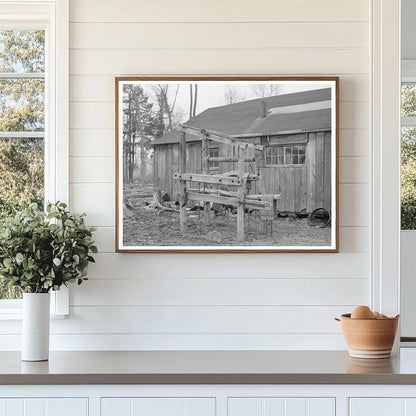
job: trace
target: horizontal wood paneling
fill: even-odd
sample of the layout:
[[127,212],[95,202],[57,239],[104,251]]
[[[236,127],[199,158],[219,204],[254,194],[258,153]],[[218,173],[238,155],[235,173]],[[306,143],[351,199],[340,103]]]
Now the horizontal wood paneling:
[[[344,305],[365,304],[368,296],[368,279],[314,279],[310,278],[302,279],[260,279],[217,278],[213,276],[209,279],[179,279],[161,278],[119,279],[116,285],[111,279],[96,279],[92,278],[81,287],[74,287],[71,293],[71,305],[78,306],[87,305],[91,306],[120,305],[132,306],[137,305],[189,305],[257,305]],[[309,295],[313,292],[314,296]]]
[[[346,348],[339,326],[332,318],[369,302],[370,226],[369,216],[370,170],[370,58],[370,0],[266,0],[260,4],[247,0],[237,2],[181,0],[161,5],[157,2],[121,0],[71,0],[70,5],[70,156],[70,206],[75,211],[87,211],[87,223],[97,226],[96,239],[101,253],[96,255],[97,263],[90,266],[90,280],[71,292],[70,319],[52,322],[51,347],[58,349],[265,349]],[[114,76],[141,75],[340,75],[340,254],[119,254],[114,254],[115,196],[114,173]],[[20,323],[13,322],[0,327],[0,350],[6,333],[9,344],[19,346]]]
[[369,162],[368,157],[340,157],[339,162],[339,169],[340,183],[369,183]]
[[[114,86],[115,84],[114,76],[110,75],[72,75],[70,78],[70,101],[87,101],[100,102],[107,101],[114,102],[115,90]],[[359,101],[368,102],[369,96],[369,90],[368,75],[363,75],[344,74],[340,80],[340,101]],[[278,74],[273,74],[277,76]]]
[[[83,334],[74,333],[68,334],[50,335],[51,350],[77,351],[84,350],[96,351],[101,350],[204,350],[216,349],[231,350],[241,349],[254,350],[309,350],[316,349],[345,350],[345,341],[341,333],[320,333],[316,334],[304,333],[255,334],[251,333],[245,334],[168,334],[137,334],[133,333],[127,334]],[[21,349],[21,334],[8,335],[0,335],[0,351],[17,350]]]
[[219,306],[165,307],[153,306],[115,307],[84,306],[82,307],[71,307],[71,319],[58,322],[52,322],[51,332],[55,334],[62,333],[82,333],[86,334],[123,333],[209,333],[213,334],[222,333],[294,333],[301,332],[312,333],[316,332],[335,333],[339,332],[339,324],[332,318],[352,310],[354,306],[327,306],[323,307],[295,306]]
[[168,272],[169,279],[186,278],[194,279],[209,278],[292,278],[366,278],[368,274],[368,255],[364,253],[342,253],[330,256],[322,253],[300,255],[295,253],[236,254],[204,254],[180,255],[173,253],[138,254],[134,255],[119,253],[96,255],[97,263],[90,266],[90,277],[109,278],[109,279],[146,277],[165,278]]
[[364,49],[310,49],[306,48],[290,49],[256,49],[243,50],[239,49],[220,50],[118,50],[70,50],[70,74],[129,75],[182,75],[204,75],[271,75],[275,74],[284,75],[300,75],[317,74],[321,75],[366,74],[368,69],[368,51]]
[[115,134],[114,129],[100,130],[70,130],[70,156],[74,157],[81,156],[102,157],[115,157]]
[[345,253],[369,253],[370,235],[370,231],[369,227],[344,227],[340,227],[339,233],[340,241],[340,252]]
[[368,128],[358,129],[351,129],[341,129],[339,133],[339,150],[340,156],[368,156],[370,147],[370,133]]
[[[351,311],[356,305],[314,306],[196,306],[70,306],[70,319],[56,320],[51,320],[51,334],[139,334],[210,334],[214,336],[218,334],[268,334],[279,333],[296,334],[331,333],[336,334],[340,333],[340,325],[333,318]],[[0,334],[21,334],[21,322],[11,321],[1,321]]]
[[70,183],[75,182],[79,183],[86,182],[90,182],[95,183],[99,182],[104,183],[106,182],[115,183],[115,162],[114,157],[104,157],[70,157]]
[[181,0],[173,2],[166,2],[162,5],[158,2],[119,0],[116,4],[111,0],[70,0],[70,22],[77,22],[182,22],[250,22],[257,21],[261,22],[280,21],[294,22],[311,21],[368,21],[370,12],[369,5],[361,0],[300,0],[282,1],[278,3],[274,0],[263,0],[260,5],[248,0],[224,2],[220,0],[207,2],[200,0],[196,1],[190,0]]
[[99,225],[104,226],[113,226],[115,223],[115,203],[114,190],[115,188],[113,183],[78,183],[69,185],[70,209],[76,212],[85,212],[88,214],[86,220],[87,224],[95,226]]
[[[115,107],[113,103],[109,102],[71,102],[70,107],[71,114],[70,121],[70,127],[78,129],[110,129],[114,128]],[[368,103],[356,102],[340,102],[340,129],[348,128],[363,129],[369,127],[369,112]]]
[[369,214],[370,188],[368,184],[340,184],[339,189],[339,216],[340,226],[359,226],[366,227],[370,225]]
[[352,48],[368,48],[368,22],[284,23],[170,23],[155,23],[150,25],[143,23],[124,23],[73,23],[69,26],[72,33],[70,47],[74,49],[203,49],[214,48],[218,49],[239,48],[274,48],[278,47],[293,48],[300,47],[319,48],[323,47]]

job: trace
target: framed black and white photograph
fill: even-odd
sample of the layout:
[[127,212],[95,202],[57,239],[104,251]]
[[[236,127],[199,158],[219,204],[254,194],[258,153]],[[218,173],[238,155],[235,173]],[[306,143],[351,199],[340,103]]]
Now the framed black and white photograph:
[[338,252],[338,77],[117,77],[116,83],[116,251],[121,252]]

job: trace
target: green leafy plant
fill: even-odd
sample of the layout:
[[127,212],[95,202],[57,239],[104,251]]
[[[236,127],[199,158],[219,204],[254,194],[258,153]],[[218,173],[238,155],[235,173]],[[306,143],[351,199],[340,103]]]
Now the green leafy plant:
[[56,204],[47,204],[46,213],[39,210],[37,204],[32,204],[18,212],[11,218],[6,221],[0,231],[0,275],[10,287],[16,286],[29,293],[46,293],[51,290],[57,290],[63,285],[67,286],[69,282],[77,281],[80,285],[86,277],[89,262],[95,262],[91,254],[98,252],[92,237],[95,229],[85,225],[84,220],[85,214],[71,214],[64,203],[57,202]]

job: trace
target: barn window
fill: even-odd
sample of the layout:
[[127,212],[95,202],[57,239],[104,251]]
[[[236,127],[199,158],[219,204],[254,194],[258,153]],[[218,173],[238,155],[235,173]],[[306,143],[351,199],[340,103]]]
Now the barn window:
[[[219,157],[219,148],[210,148],[209,151],[209,157]],[[214,161],[210,161],[209,163],[209,167],[212,168],[218,168],[219,166],[219,162]]]
[[275,166],[298,165],[305,165],[305,145],[282,145],[280,146],[270,146],[265,148],[266,166]]

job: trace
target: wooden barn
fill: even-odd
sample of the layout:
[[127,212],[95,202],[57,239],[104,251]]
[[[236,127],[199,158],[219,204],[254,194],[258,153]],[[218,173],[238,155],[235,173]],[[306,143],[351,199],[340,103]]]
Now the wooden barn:
[[[303,210],[309,212],[322,207],[331,210],[331,88],[326,88],[257,99],[207,109],[186,122],[187,126],[220,132],[236,139],[264,146],[264,165],[261,169],[267,193],[281,193],[281,198],[277,203],[277,211],[282,212],[299,212]],[[153,177],[155,187],[167,192],[172,200],[178,200],[179,184],[172,176],[179,170],[178,151],[181,132],[175,130],[154,141]],[[198,135],[186,134],[187,157],[186,164],[186,172],[202,173],[202,152],[201,139]],[[225,144],[210,142],[210,157],[235,157],[234,148]],[[238,169],[235,162],[219,163],[212,162],[209,169],[212,174],[229,172]],[[249,173],[255,173],[255,166],[247,162],[244,170]],[[250,193],[259,193],[255,184]]]

